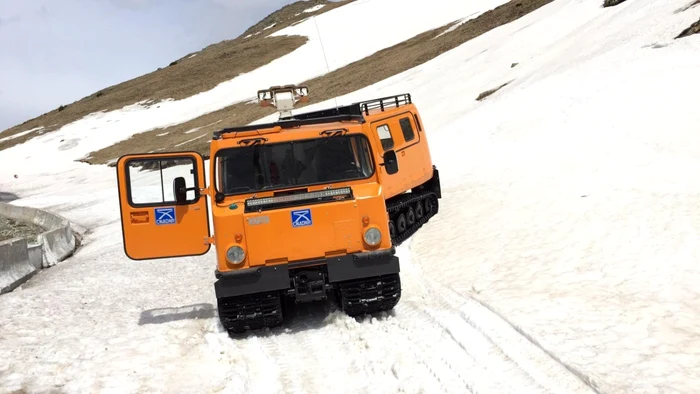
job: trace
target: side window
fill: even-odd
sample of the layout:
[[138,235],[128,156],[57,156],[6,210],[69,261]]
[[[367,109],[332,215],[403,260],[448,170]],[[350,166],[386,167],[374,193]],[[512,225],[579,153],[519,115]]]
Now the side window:
[[410,121],[408,117],[407,117],[400,119],[399,123],[401,127],[405,141],[408,142],[414,139],[415,135]]
[[388,125],[382,125],[377,127],[377,132],[380,138],[382,146],[385,151],[394,148],[394,142],[391,136],[390,130]]
[[[186,188],[192,188],[196,186],[195,164],[192,158],[169,158],[167,159],[139,159],[131,160],[127,163],[128,185],[128,199],[132,205],[153,205],[175,203],[173,180],[178,177],[184,177]],[[187,204],[195,201],[195,191],[190,189],[187,193]]]

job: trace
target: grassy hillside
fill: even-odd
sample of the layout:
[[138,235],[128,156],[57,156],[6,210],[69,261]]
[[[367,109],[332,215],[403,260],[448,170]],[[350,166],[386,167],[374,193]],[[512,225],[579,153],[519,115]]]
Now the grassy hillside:
[[[513,21],[551,2],[553,0],[513,0],[460,25],[450,32],[440,35],[455,24],[450,24],[423,33],[323,76],[305,82],[313,93],[310,97],[310,104],[322,101],[360,89],[422,64],[474,38],[502,25]],[[120,155],[126,152],[148,152],[194,150],[208,157],[208,142],[213,132],[224,127],[247,124],[264,116],[274,113],[273,109],[261,108],[257,104],[240,103],[207,114],[178,125],[137,134],[128,139],[109,147],[91,153],[85,161],[94,164],[113,164]]]
[[[269,15],[237,38],[211,45],[195,53],[188,54],[152,72],[133,79],[98,91],[73,103],[68,104],[2,132],[0,138],[14,135],[43,125],[43,129],[0,143],[0,150],[19,144],[37,135],[56,130],[91,113],[118,109],[142,101],[146,105],[156,105],[161,100],[169,98],[182,99],[211,89],[220,83],[231,79],[242,73],[249,72],[289,53],[301,46],[307,41],[306,37],[265,37],[272,33],[289,26],[313,15],[317,15],[346,4],[355,0],[347,0],[335,3],[328,3],[324,0],[297,1]],[[328,4],[316,12],[299,14],[304,10],[319,4]],[[265,35],[254,35],[269,26],[268,22],[276,23],[275,27],[265,30]]]
[[[148,105],[155,105],[164,98],[180,99],[212,88],[219,83],[261,66],[294,50],[306,42],[306,37],[264,37],[278,30],[294,24],[312,15],[302,11],[319,4],[326,4],[314,14],[322,13],[349,3],[355,0],[328,3],[324,0],[311,0],[291,4],[269,15],[235,39],[208,46],[198,53],[185,56],[166,67],[132,80],[100,91],[77,102],[34,119],[0,134],[3,137],[41,126],[46,129],[0,143],[0,150],[24,141],[40,133],[49,132],[95,111],[116,109],[140,101],[149,100]],[[348,65],[331,73],[305,82],[313,92],[310,103],[315,103],[358,90],[417,66],[495,28],[511,22],[549,3],[554,0],[512,0],[462,24],[452,23],[424,33]],[[208,141],[214,131],[227,127],[247,124],[275,111],[248,103],[238,103],[201,116],[181,124],[137,134],[116,144],[91,153],[84,161],[93,164],[113,164],[116,159],[125,153],[194,150],[208,157]],[[510,81],[474,97],[475,100],[486,100],[490,94],[507,86]],[[696,33],[700,28],[697,24],[690,27],[683,35]],[[605,1],[603,6],[617,5],[623,1]]]

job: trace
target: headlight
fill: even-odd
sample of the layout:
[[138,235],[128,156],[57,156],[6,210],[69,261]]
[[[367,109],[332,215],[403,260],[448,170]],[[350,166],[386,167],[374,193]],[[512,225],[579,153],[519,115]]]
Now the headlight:
[[229,262],[233,264],[240,264],[245,258],[245,253],[243,249],[239,246],[236,245],[229,248],[227,251],[226,257]]
[[382,236],[380,231],[376,228],[369,228],[364,234],[364,238],[365,242],[369,245],[374,246],[378,245],[381,241]]

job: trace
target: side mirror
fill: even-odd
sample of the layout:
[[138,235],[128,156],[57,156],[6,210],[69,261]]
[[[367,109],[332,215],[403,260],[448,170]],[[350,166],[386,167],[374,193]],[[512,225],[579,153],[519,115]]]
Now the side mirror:
[[186,182],[184,177],[177,177],[173,179],[173,194],[175,199],[178,204],[186,203],[187,199],[187,193]]
[[393,175],[399,171],[398,162],[396,153],[394,150],[390,150],[385,152],[383,157],[384,159],[384,165],[386,169],[388,175]]

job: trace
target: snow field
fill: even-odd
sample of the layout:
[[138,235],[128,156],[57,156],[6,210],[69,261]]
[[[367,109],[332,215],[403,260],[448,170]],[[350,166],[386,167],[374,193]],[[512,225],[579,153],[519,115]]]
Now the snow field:
[[[558,1],[478,38],[430,62],[338,100],[340,104],[402,92],[411,92],[423,115],[434,159],[440,169],[445,197],[440,214],[414,238],[420,260],[437,267],[425,274],[463,294],[475,294],[533,337],[557,357],[601,386],[604,392],[654,392],[655,388],[692,393],[700,378],[700,344],[696,339],[699,320],[696,283],[700,218],[695,203],[700,186],[690,175],[698,171],[700,152],[695,127],[700,121],[693,98],[700,87],[697,37],[674,41],[679,31],[699,18],[700,8],[676,14],[687,2],[637,1],[606,10],[593,2]],[[509,81],[513,82],[481,103],[473,100],[480,92]],[[335,105],[332,99],[313,108]]]
[[[694,392],[700,378],[697,289],[698,184],[692,176],[700,165],[696,127],[700,120],[692,100],[699,87],[699,36],[673,41],[676,34],[699,17],[698,7],[676,14],[688,1],[635,0],[607,10],[590,1],[559,0],[509,25],[494,30],[426,64],[339,99],[341,103],[410,91],[422,114],[435,161],[441,171],[444,197],[438,215],[400,250],[404,294],[396,310],[387,316],[358,322],[338,312],[304,311],[287,327],[233,341],[220,331],[213,309],[213,252],[200,258],[135,263],[128,260],[122,250],[114,169],[64,161],[50,167],[34,158],[50,157],[50,148],[34,140],[0,153],[0,158],[17,157],[24,165],[17,180],[10,177],[18,169],[0,168],[0,187],[24,197],[15,203],[48,208],[92,229],[77,256],[37,276],[20,290],[3,296],[0,311],[0,390],[46,391],[59,384],[65,392],[107,389],[214,392],[307,392],[324,391],[370,392],[576,392],[590,389],[582,383],[589,380],[603,392]],[[552,354],[552,358],[504,324],[500,314]],[[473,100],[481,91],[514,81],[481,103]]]

